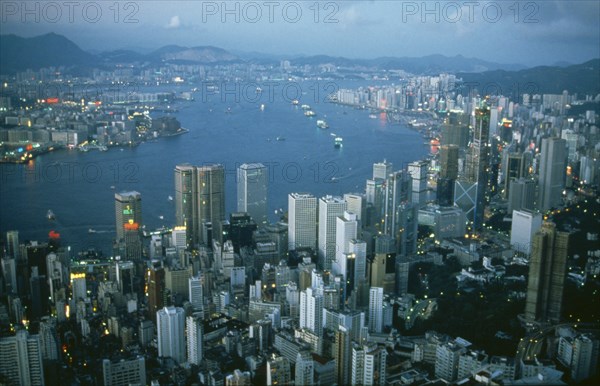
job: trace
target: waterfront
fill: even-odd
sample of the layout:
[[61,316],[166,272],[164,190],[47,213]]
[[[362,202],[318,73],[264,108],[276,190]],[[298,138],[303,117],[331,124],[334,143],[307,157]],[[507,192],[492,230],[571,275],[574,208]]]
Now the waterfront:
[[[311,105],[317,116],[313,118],[305,117],[302,109],[277,93],[256,98],[238,98],[221,94],[196,96],[196,100],[177,102],[178,112],[174,115],[190,133],[151,141],[132,148],[110,148],[107,152],[63,150],[42,155],[26,165],[0,164],[2,183],[0,189],[0,231],[18,229],[22,240],[45,240],[50,230],[60,232],[62,240],[76,250],[96,248],[110,255],[111,240],[114,236],[114,192],[125,190],[138,190],[143,196],[143,222],[149,229],[174,225],[174,203],[167,198],[174,195],[173,168],[178,163],[202,164],[221,163],[226,167],[226,213],[236,211],[236,167],[245,162],[263,162],[270,170],[269,205],[272,220],[276,220],[275,209],[287,209],[287,194],[291,192],[310,192],[317,196],[364,191],[365,180],[371,176],[372,164],[386,158],[398,170],[409,162],[425,157],[428,149],[419,133],[401,125],[388,123],[384,114],[374,119],[369,118],[369,112],[324,102],[324,91],[317,99],[312,93],[304,94],[302,101]],[[343,138],[343,147],[335,150],[333,133]],[[326,130],[318,129],[316,119],[324,119],[330,127]],[[345,82],[344,87],[361,87],[365,82]],[[49,208],[57,215],[52,222],[45,217]],[[189,90],[189,86],[178,86],[177,92]],[[303,85],[302,90],[314,90],[315,86]],[[90,227],[97,233],[88,233]]]

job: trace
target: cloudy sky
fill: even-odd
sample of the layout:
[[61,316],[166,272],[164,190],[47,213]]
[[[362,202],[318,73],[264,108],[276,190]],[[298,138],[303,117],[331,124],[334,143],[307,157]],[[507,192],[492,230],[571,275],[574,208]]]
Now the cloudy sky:
[[432,54],[460,55],[504,63],[519,63],[527,65],[552,64],[558,62],[578,63],[600,56],[600,4],[597,0],[479,1],[406,1],[402,0],[274,1],[269,0],[245,1],[164,1],[158,0],[126,1],[7,1],[0,3],[1,34],[13,33],[22,36],[33,36],[49,32],[61,33],[86,50],[99,51],[123,48],[147,51],[169,44],[188,46],[212,45],[235,51],[252,51],[293,56],[320,54],[358,58],[373,58],[383,56],[420,56]]

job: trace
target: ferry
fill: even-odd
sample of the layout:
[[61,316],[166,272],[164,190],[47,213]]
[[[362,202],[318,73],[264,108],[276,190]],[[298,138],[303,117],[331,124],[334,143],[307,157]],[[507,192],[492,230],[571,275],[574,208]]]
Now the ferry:
[[317,120],[317,122],[316,123],[319,128],[323,129],[327,129],[329,127],[327,123],[323,120]]
[[308,117],[312,117],[316,116],[316,113],[315,112],[311,110],[306,110],[308,111],[305,111],[304,115]]
[[49,209],[47,213],[47,219],[50,220],[55,220],[55,215],[53,211]]
[[343,138],[341,137],[336,137],[334,141],[334,147],[337,148],[341,148],[343,144]]

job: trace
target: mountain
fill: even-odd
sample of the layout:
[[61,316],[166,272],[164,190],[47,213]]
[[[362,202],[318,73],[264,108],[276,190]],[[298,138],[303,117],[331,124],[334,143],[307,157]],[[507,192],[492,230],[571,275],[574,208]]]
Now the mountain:
[[24,38],[12,34],[8,35],[0,35],[0,72],[5,73],[12,73],[29,69],[37,70],[44,67],[61,66],[72,68],[93,66],[97,59],[95,56],[86,52],[64,36],[52,33],[29,38]]
[[485,61],[480,59],[472,58],[467,58],[461,55],[457,55],[453,57],[449,57],[442,55],[432,55],[421,57],[382,57],[374,59],[352,59],[341,57],[334,57],[323,55],[318,55],[298,58],[290,61],[295,65],[309,65],[330,64],[341,67],[371,67],[382,70],[402,70],[416,74],[438,74],[441,72],[479,72],[499,69],[512,70],[519,70],[526,67],[518,64],[503,64]]
[[154,61],[170,62],[177,63],[190,63],[205,64],[231,62],[238,62],[242,59],[219,47],[205,46],[191,47],[191,48],[172,45],[163,47],[149,54],[148,57]]
[[583,63],[564,67],[552,66],[542,66],[516,71],[495,70],[478,73],[460,73],[456,74],[471,88],[476,87],[479,91],[499,89],[503,95],[519,98],[523,93],[536,94],[550,93],[558,94],[567,89],[571,95],[575,93],[597,95],[600,91],[600,59],[594,59]]

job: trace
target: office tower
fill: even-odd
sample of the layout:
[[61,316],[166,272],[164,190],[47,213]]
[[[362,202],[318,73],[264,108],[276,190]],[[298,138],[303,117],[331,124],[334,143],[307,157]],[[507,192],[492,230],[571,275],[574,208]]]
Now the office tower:
[[138,384],[142,385],[146,384],[146,376],[145,359],[141,355],[139,358],[128,360],[117,360],[103,359],[103,370],[104,386],[114,386]]
[[434,229],[435,239],[438,241],[449,238],[463,237],[466,230],[466,217],[463,211],[457,207],[437,207],[434,213]]
[[530,179],[519,178],[515,180],[510,181],[508,199],[508,213],[510,214],[514,210],[521,210],[525,209],[532,210],[534,209],[535,195],[536,185],[534,181]]
[[188,279],[189,299],[194,311],[202,311],[204,306],[203,299],[203,290],[201,281],[200,277],[191,277]]
[[186,234],[189,245],[204,244],[211,245],[212,237],[212,229],[220,224],[225,218],[225,177],[223,165],[216,164],[204,166],[177,165],[175,169],[175,188],[176,222],[178,226],[186,226]]
[[197,183],[195,167],[188,165],[177,165],[175,168],[175,195],[176,217],[176,225],[185,227],[188,247],[196,245],[198,242],[199,231],[197,198],[195,192]]
[[185,329],[185,314],[183,309],[178,307],[165,307],[157,312],[157,330],[158,352],[159,357],[170,357],[178,363],[182,363],[186,361]]
[[149,320],[142,320],[138,327],[138,338],[140,345],[144,346],[144,347],[151,343],[154,336],[154,324]]
[[444,124],[442,126],[441,145],[456,145],[461,149],[465,149],[469,141],[469,129],[466,125],[456,122],[457,123]]
[[305,328],[311,331],[320,337],[323,332],[323,321],[322,323],[324,302],[323,297],[318,291],[310,287],[300,292],[300,317],[299,324],[300,328]]
[[280,356],[274,356],[267,361],[267,385],[271,386],[276,385],[287,385],[291,383],[291,377],[290,364],[288,359],[284,357]]
[[6,233],[6,248],[7,256],[15,259],[16,260],[20,259],[19,233],[17,230],[11,230]]
[[225,379],[225,386],[251,386],[252,384],[251,376],[250,372],[246,371],[243,372],[236,368],[233,373],[228,375]]
[[381,333],[383,330],[383,287],[371,287],[369,291],[369,318],[368,322],[369,332]]
[[41,319],[39,331],[39,337],[41,353],[44,360],[59,360],[59,341],[56,326],[57,328],[57,323],[56,318],[47,316],[46,316]]
[[189,292],[189,285],[188,280],[193,274],[193,266],[189,265],[188,267],[182,267],[178,265],[174,265],[165,269],[165,288],[170,291],[171,295],[174,296],[179,295],[183,301],[183,299],[188,300]]
[[7,293],[18,293],[17,280],[17,259],[9,256],[6,256],[1,259],[1,265],[3,277],[6,288]]
[[330,270],[336,254],[336,221],[337,217],[342,215],[346,209],[346,202],[340,197],[328,195],[319,199],[318,218],[319,218],[318,227],[318,246],[319,268],[326,270]]
[[511,181],[516,180],[524,176],[521,173],[523,169],[522,165],[523,161],[523,156],[519,153],[510,153],[505,156],[505,160],[503,164],[503,179],[504,177],[503,196],[504,198],[508,198],[510,195]]
[[353,213],[347,211],[341,216],[337,217],[336,222],[335,255],[335,259],[332,264],[332,271],[333,275],[340,275],[343,277],[344,287],[344,294],[346,294],[345,284],[348,278],[348,259],[351,259],[350,254],[350,241],[357,238],[358,225],[357,216]]
[[0,338],[0,374],[2,374],[7,384],[34,386],[44,386],[44,381],[42,352],[38,335],[29,335],[28,331],[23,329],[19,329],[14,336]]
[[195,313],[186,318],[187,355],[187,361],[191,364],[199,365],[203,357],[203,318],[199,313]]
[[32,269],[32,273],[29,282],[31,298],[29,313],[30,320],[37,320],[43,316],[49,314],[49,305],[50,293],[46,277],[38,275],[38,267],[35,265]]
[[460,202],[458,204],[465,212],[469,220],[472,221],[473,229],[477,230],[481,228],[483,224],[483,215],[485,206],[488,201],[489,187],[488,188],[490,169],[489,123],[490,117],[490,109],[484,105],[475,110],[475,125],[473,129],[473,138],[467,153],[465,168],[465,172],[460,184],[455,185],[455,202],[457,202],[457,196],[462,197],[467,191],[472,203],[472,210],[463,206]]
[[361,346],[355,343],[352,348],[352,358],[351,385],[378,385],[382,386],[386,384],[386,375],[387,353],[384,347],[380,347],[376,344],[372,344]]
[[258,227],[252,216],[244,212],[238,213],[230,213],[227,232],[227,238],[232,242],[235,253],[239,253],[242,247],[252,247],[254,243],[253,236]]
[[392,173],[393,167],[392,163],[388,162],[384,159],[384,161],[379,163],[374,163],[373,166],[373,180],[378,179],[382,179],[384,180]]
[[532,242],[534,234],[542,227],[542,215],[538,213],[527,210],[516,210],[512,212],[512,219],[510,243],[512,248],[516,251],[528,255],[531,253]]
[[[142,224],[142,206],[141,193],[134,191],[115,193],[115,212],[117,241],[125,239],[125,235],[127,231],[135,230],[139,230]],[[133,225],[137,223],[137,227]]]
[[534,234],[532,244],[525,312],[525,318],[530,322],[537,321],[555,323],[559,322],[561,315],[564,285],[566,275],[567,257],[569,242],[569,233],[557,231],[554,223],[544,222],[540,230]]
[[171,246],[177,248],[177,250],[184,249],[187,247],[187,236],[186,227],[184,226],[175,226],[172,231],[171,234]]
[[[366,280],[367,266],[367,243],[364,241],[356,239],[349,240],[349,256],[351,264],[349,264],[350,269],[348,270],[349,274],[347,282],[348,288],[352,290],[356,288],[359,282]],[[351,269],[352,264],[354,269]]]
[[384,189],[385,185],[385,179],[378,179],[366,180],[366,202],[372,209],[364,223],[369,226],[375,226],[381,229],[381,222],[384,213],[385,191]]
[[254,163],[250,164],[242,164],[237,171],[237,212],[247,212],[254,220],[258,224],[266,224],[268,221],[268,207],[267,203],[268,191],[267,192],[269,175],[267,167],[260,163]]
[[562,192],[565,186],[566,166],[566,140],[555,138],[543,138],[540,158],[539,181],[537,206],[539,210],[543,212],[557,206],[561,203]]
[[396,241],[396,252],[403,256],[408,256],[417,253],[418,221],[418,207],[412,203],[402,203],[397,207],[396,222],[396,231],[395,235]]
[[122,295],[134,293],[135,291],[134,287],[135,269],[134,263],[130,261],[118,261],[116,264],[116,278],[118,287]]
[[409,164],[407,169],[411,179],[411,193],[412,197],[411,200],[413,204],[417,205],[418,208],[422,207],[426,204],[427,186],[427,182],[428,162],[424,161],[416,161]]
[[300,193],[291,193],[288,197],[288,248],[290,251],[302,248],[307,248],[316,249],[317,241],[317,199],[310,194]]
[[357,193],[348,193],[343,196],[344,201],[346,201],[347,205],[347,211],[356,214],[359,225],[359,229],[364,223],[366,208],[366,195]]
[[390,174],[386,180],[385,185],[384,219],[384,233],[395,238],[398,230],[398,209],[401,204],[410,202],[411,197],[410,188],[411,177],[404,171],[398,171]]
[[86,279],[86,273],[70,273],[70,279],[72,291],[72,295],[71,299],[78,300],[87,298]]
[[402,259],[397,259],[395,267],[396,275],[396,293],[401,296],[408,292],[409,273],[410,263],[407,258],[400,258]]
[[347,328],[341,325],[340,324],[335,332],[335,338],[333,350],[333,356],[336,362],[335,373],[335,379],[339,385],[346,385],[350,384],[351,378],[351,373],[350,369],[351,363],[351,335]]
[[439,155],[440,168],[439,177],[442,178],[446,178],[454,180],[458,177],[458,169],[459,147],[456,145],[450,144],[452,145],[441,145]]
[[152,317],[156,316],[159,310],[164,307],[166,295],[165,274],[165,270],[158,264],[152,264],[146,272],[146,281],[148,304],[148,312]]
[[312,356],[309,351],[299,351],[296,358],[295,379],[295,385],[301,385],[312,386],[314,383],[314,364]]

